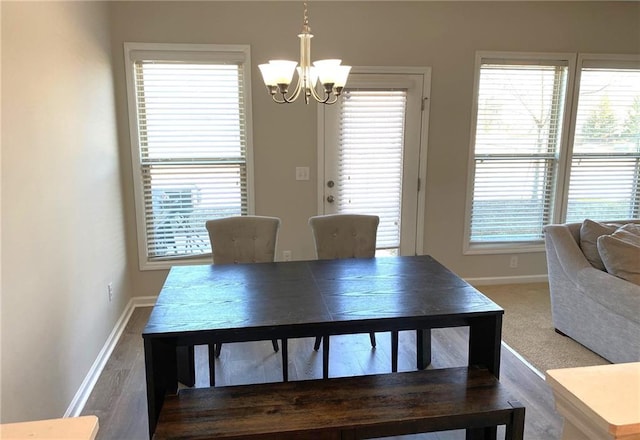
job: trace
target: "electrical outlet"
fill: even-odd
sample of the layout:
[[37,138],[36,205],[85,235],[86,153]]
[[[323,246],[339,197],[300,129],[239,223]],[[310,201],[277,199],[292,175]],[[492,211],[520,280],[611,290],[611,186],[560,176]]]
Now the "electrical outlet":
[[107,287],[108,292],[108,296],[109,302],[111,302],[113,298],[113,284],[110,282]]
[[291,250],[284,250],[283,253],[283,260],[286,261],[291,261],[292,259],[292,254]]
[[517,268],[518,266],[518,256],[511,256],[509,264],[510,268]]

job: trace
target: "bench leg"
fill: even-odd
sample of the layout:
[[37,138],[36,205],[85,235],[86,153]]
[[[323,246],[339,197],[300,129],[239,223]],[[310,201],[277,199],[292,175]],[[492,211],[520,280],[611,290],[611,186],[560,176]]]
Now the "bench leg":
[[523,440],[524,436],[525,412],[525,407],[518,401],[510,401],[508,403],[515,409],[513,410],[511,423],[506,426],[505,440]]

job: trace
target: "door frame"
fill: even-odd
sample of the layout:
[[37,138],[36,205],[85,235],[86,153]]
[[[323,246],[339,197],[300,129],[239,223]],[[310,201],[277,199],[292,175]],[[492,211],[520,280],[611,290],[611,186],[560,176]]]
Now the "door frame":
[[[431,82],[431,67],[390,67],[368,66],[354,66],[351,70],[351,74],[411,74],[423,76],[422,102],[420,143],[419,152],[419,168],[418,172],[419,186],[417,194],[417,206],[415,255],[422,255],[424,251],[424,242],[426,195],[427,160]],[[324,179],[325,171],[324,148],[324,127],[325,123],[324,112],[320,106],[325,104],[318,104],[317,116],[317,143],[316,147],[317,157],[317,214],[321,215],[324,211]]]

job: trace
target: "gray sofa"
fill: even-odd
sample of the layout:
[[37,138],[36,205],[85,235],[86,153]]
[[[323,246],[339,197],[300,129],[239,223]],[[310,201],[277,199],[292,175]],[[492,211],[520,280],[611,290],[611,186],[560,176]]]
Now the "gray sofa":
[[[553,324],[556,330],[568,336],[613,363],[631,362],[640,361],[640,286],[610,274],[593,266],[585,256],[580,245],[580,231],[582,223],[570,223],[566,224],[549,225],[544,228]],[[615,220],[607,223],[640,223],[640,220]]]

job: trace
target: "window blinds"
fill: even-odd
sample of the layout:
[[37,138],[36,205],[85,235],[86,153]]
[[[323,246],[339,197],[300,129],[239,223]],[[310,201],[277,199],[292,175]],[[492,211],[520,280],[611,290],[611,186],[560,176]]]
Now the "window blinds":
[[640,213],[640,68],[588,67],[581,70],[573,151],[571,165],[566,218],[568,222],[579,222],[586,218],[597,220],[637,218]]
[[542,227],[550,220],[553,198],[553,187],[557,166],[557,156],[560,146],[568,67],[559,63],[482,63],[480,70],[474,150],[474,177],[470,227],[470,243],[509,242],[526,242],[542,240]]
[[210,252],[210,245],[205,223],[208,219],[247,213],[247,182],[246,127],[243,82],[243,67],[241,63],[183,62],[138,60],[134,62],[138,136],[148,259],[152,261],[201,255]]
[[338,161],[339,179],[341,183],[337,200],[339,212],[379,215],[380,219],[377,238],[377,249],[397,249],[400,244],[400,225],[403,163],[404,130],[406,107],[406,90],[347,90],[341,99],[341,106]]

